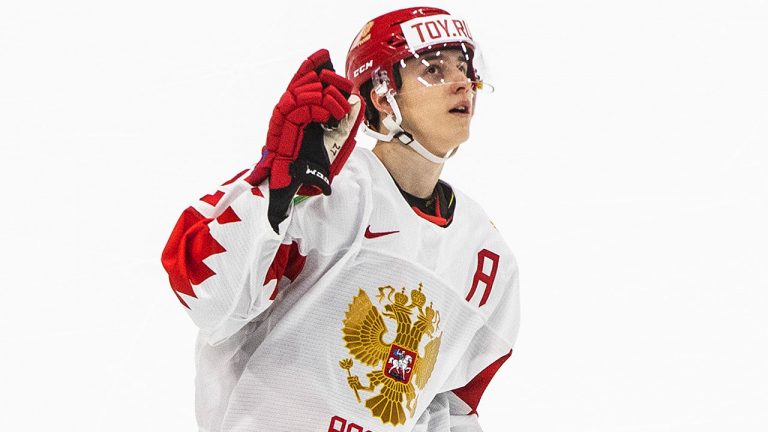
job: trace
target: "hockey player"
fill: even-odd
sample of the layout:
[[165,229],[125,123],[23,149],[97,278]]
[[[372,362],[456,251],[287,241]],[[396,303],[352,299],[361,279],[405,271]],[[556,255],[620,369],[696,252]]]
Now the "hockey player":
[[[327,50],[317,51],[301,65],[273,112],[261,160],[200,199],[182,213],[163,252],[162,261],[175,294],[200,330],[197,346],[196,411],[200,431],[480,431],[476,409],[482,393],[498,368],[510,355],[519,324],[517,269],[513,255],[487,216],[474,201],[438,178],[444,163],[468,137],[478,92],[487,89],[479,52],[466,23],[442,10],[423,7],[395,11],[369,21],[356,37],[348,53],[345,78],[334,73]],[[354,147],[358,126],[378,139],[373,151]]]

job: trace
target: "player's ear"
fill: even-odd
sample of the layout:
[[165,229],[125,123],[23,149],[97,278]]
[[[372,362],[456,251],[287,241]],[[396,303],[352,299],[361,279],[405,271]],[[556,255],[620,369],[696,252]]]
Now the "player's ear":
[[375,109],[383,115],[389,115],[393,114],[393,110],[391,106],[387,100],[385,95],[381,95],[377,94],[375,90],[371,88],[370,95],[370,99]]

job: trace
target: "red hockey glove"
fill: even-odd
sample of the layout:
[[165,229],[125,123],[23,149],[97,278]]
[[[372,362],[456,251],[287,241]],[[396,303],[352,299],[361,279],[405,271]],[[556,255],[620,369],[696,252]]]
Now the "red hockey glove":
[[287,211],[294,196],[297,192],[303,195],[330,194],[332,181],[348,158],[355,144],[355,133],[364,115],[363,102],[359,96],[350,94],[353,87],[351,81],[335,73],[327,50],[321,49],[304,61],[273,111],[268,130],[266,143],[262,150],[262,157],[250,179],[253,184],[259,184],[269,176],[270,197],[268,219],[274,230],[278,233],[278,226],[287,216]]

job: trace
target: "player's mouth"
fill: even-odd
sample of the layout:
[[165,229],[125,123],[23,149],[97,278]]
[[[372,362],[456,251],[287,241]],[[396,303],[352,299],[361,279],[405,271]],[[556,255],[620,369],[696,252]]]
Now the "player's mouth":
[[449,113],[459,116],[465,117],[471,116],[471,109],[472,111],[471,102],[467,101],[462,101],[457,104],[449,110]]

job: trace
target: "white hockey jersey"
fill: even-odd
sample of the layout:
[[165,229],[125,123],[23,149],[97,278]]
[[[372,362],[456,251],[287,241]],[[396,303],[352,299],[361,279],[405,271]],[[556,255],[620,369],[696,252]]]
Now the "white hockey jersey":
[[255,186],[248,182],[250,172],[246,170],[183,212],[161,258],[175,293],[200,330],[197,347],[196,410],[200,431],[332,431],[337,432],[480,431],[476,418],[477,403],[492,376],[510,354],[520,324],[516,261],[484,211],[470,199],[456,190],[453,221],[443,228],[417,215],[406,202],[385,167],[369,150],[357,148],[333,183],[332,195],[312,197],[293,205],[289,216],[280,226],[280,236],[271,229],[266,216],[269,190],[266,184]]

